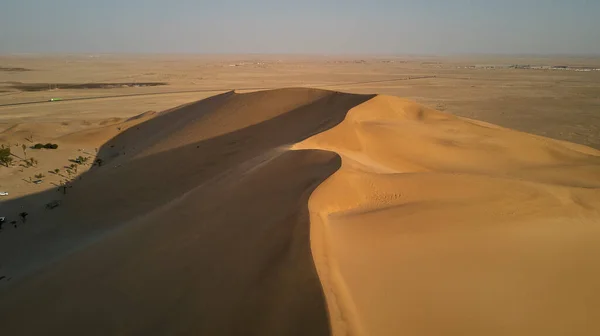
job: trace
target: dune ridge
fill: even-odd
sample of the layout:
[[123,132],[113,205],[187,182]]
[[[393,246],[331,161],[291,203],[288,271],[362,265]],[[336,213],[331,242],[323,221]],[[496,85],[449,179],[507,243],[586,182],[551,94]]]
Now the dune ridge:
[[[147,113],[130,120],[117,119],[56,138],[61,147],[102,144],[97,155],[105,163],[83,174],[61,198],[61,206],[51,211],[35,206],[58,197],[55,189],[0,203],[1,213],[15,214],[27,207],[28,223],[0,235],[0,265],[13,281],[0,283],[0,326],[8,334],[163,335],[507,335],[596,335],[600,328],[592,317],[600,313],[600,274],[595,265],[600,253],[600,152],[587,147],[531,135],[443,113],[400,98],[300,88],[240,93],[232,91],[159,113]],[[29,124],[4,131],[5,137],[32,132],[37,126]]]
[[[0,234],[0,261],[3,273],[12,278],[11,282],[0,281],[0,323],[3,331],[13,334],[70,334],[103,335],[119,334],[230,335],[329,335],[330,329],[323,294],[312,260],[309,241],[308,197],[316,186],[340,166],[337,154],[317,150],[289,151],[291,145],[334,126],[343,120],[348,110],[373,97],[310,89],[284,89],[243,94],[230,92],[164,112],[143,116],[143,122],[126,126],[100,148],[98,156],[106,162],[82,175],[61,199],[61,206],[51,211],[43,208],[44,200],[59,197],[56,189],[0,203],[1,213],[16,214],[26,205],[30,214],[27,223]],[[65,136],[71,141],[90,140],[95,142],[116,132],[116,124]]]
[[377,96],[349,111],[344,121],[333,128],[297,144],[292,149],[317,149],[335,152],[342,157],[341,168],[318,187],[310,197],[311,244],[317,270],[325,291],[334,335],[507,335],[593,335],[600,331],[600,324],[587,318],[600,314],[600,273],[596,266],[600,251],[600,152],[586,147],[522,133],[436,111],[396,97]]

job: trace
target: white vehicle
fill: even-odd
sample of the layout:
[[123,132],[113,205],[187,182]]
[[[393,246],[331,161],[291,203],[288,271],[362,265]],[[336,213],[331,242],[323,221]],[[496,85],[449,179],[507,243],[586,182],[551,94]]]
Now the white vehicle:
[[7,196],[10,194],[7,192],[0,192],[0,196]]

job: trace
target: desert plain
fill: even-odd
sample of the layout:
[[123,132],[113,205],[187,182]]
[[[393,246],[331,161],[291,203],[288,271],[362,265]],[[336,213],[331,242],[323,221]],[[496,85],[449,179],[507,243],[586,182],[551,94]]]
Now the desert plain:
[[[600,175],[600,57],[475,56],[197,55],[93,55],[13,55],[0,57],[0,144],[10,149],[11,162],[0,168],[0,216],[5,217],[0,234],[0,327],[9,334],[182,335],[598,335],[600,323]],[[36,144],[57,144],[57,149],[35,148]]]

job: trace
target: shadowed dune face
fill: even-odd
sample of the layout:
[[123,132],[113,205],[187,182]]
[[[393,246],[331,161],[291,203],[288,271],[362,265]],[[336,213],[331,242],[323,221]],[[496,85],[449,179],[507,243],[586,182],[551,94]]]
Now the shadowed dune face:
[[[63,205],[51,211],[40,209],[41,200],[57,197],[55,190],[1,203],[1,213],[19,213],[27,204],[28,223],[0,236],[0,263],[13,282],[0,282],[0,326],[10,334],[40,334],[341,335],[597,335],[600,327],[593,317],[600,314],[600,273],[596,264],[600,255],[600,152],[586,147],[527,134],[439,112],[396,97],[354,95],[311,89],[288,89],[245,94],[227,93],[155,115],[145,115],[109,140],[97,154],[105,163],[83,175],[61,199]],[[113,126],[64,136],[61,141],[98,140],[116,132]]]
[[[329,324],[320,285],[314,268],[309,245],[308,196],[317,185],[339,167],[339,157],[331,153],[315,151],[288,152],[272,158],[270,162],[247,176],[237,172],[212,185],[189,192],[174,204],[161,208],[123,228],[10,289],[2,297],[2,329],[13,334],[38,334],[50,331],[55,334],[109,335],[113,334],[268,335],[329,335]],[[25,322],[35,319],[35,324]]]
[[[163,113],[118,135],[101,148],[98,156],[105,160],[105,164],[86,173],[62,198],[62,205],[54,210],[32,209],[26,226],[0,236],[0,256],[4,272],[14,277],[10,285],[0,289],[0,318],[2,329],[15,334],[172,334],[329,335],[329,325],[321,288],[312,262],[308,234],[308,198],[312,190],[340,166],[337,154],[320,151],[285,151],[288,146],[334,126],[343,120],[348,110],[372,97],[315,90],[292,89],[245,94],[228,93]],[[24,204],[34,204],[50,195],[35,195],[3,203],[1,211],[18,212]],[[36,324],[26,322],[34,316]]]

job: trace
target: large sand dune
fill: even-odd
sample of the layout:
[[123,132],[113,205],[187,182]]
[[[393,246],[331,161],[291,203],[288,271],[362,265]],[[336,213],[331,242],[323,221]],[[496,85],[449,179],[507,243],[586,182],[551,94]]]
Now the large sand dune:
[[[61,144],[103,144],[98,155],[105,163],[86,172],[64,196],[54,189],[1,203],[0,211],[13,215],[28,205],[28,223],[0,235],[0,265],[12,281],[0,283],[0,327],[8,334],[146,335],[151,334],[242,335],[596,335],[600,327],[593,317],[600,314],[600,167],[600,152],[586,147],[535,136],[438,112],[398,98],[306,89],[289,89],[241,94],[230,92],[158,114],[147,113],[134,120],[112,120],[93,128],[66,134],[57,139]],[[63,205],[53,210],[44,210],[42,200],[60,197]],[[35,131],[35,124],[5,131],[5,137]]]
[[334,334],[387,335],[595,335],[600,331],[600,322],[592,316],[600,316],[600,176],[600,152],[583,146],[547,139],[441,113],[398,98],[379,96],[351,110],[341,124],[294,147],[332,150],[342,156],[342,167],[313,193],[310,200],[312,249],[327,298]]
[[[4,332],[16,335],[52,334],[91,335],[129,334],[252,335],[328,335],[329,325],[322,291],[314,268],[309,245],[308,197],[313,189],[340,166],[340,160],[334,153],[319,151],[287,151],[290,145],[327,129],[342,121],[349,109],[371,97],[312,90],[290,90],[245,94],[228,93],[163,113],[118,135],[101,148],[99,154],[106,162],[83,176],[63,198],[63,205],[53,210],[30,209],[28,223],[0,235],[1,270],[13,278],[0,292],[0,324]],[[2,203],[3,213],[17,213],[22,203],[32,204],[45,195],[34,195]]]

